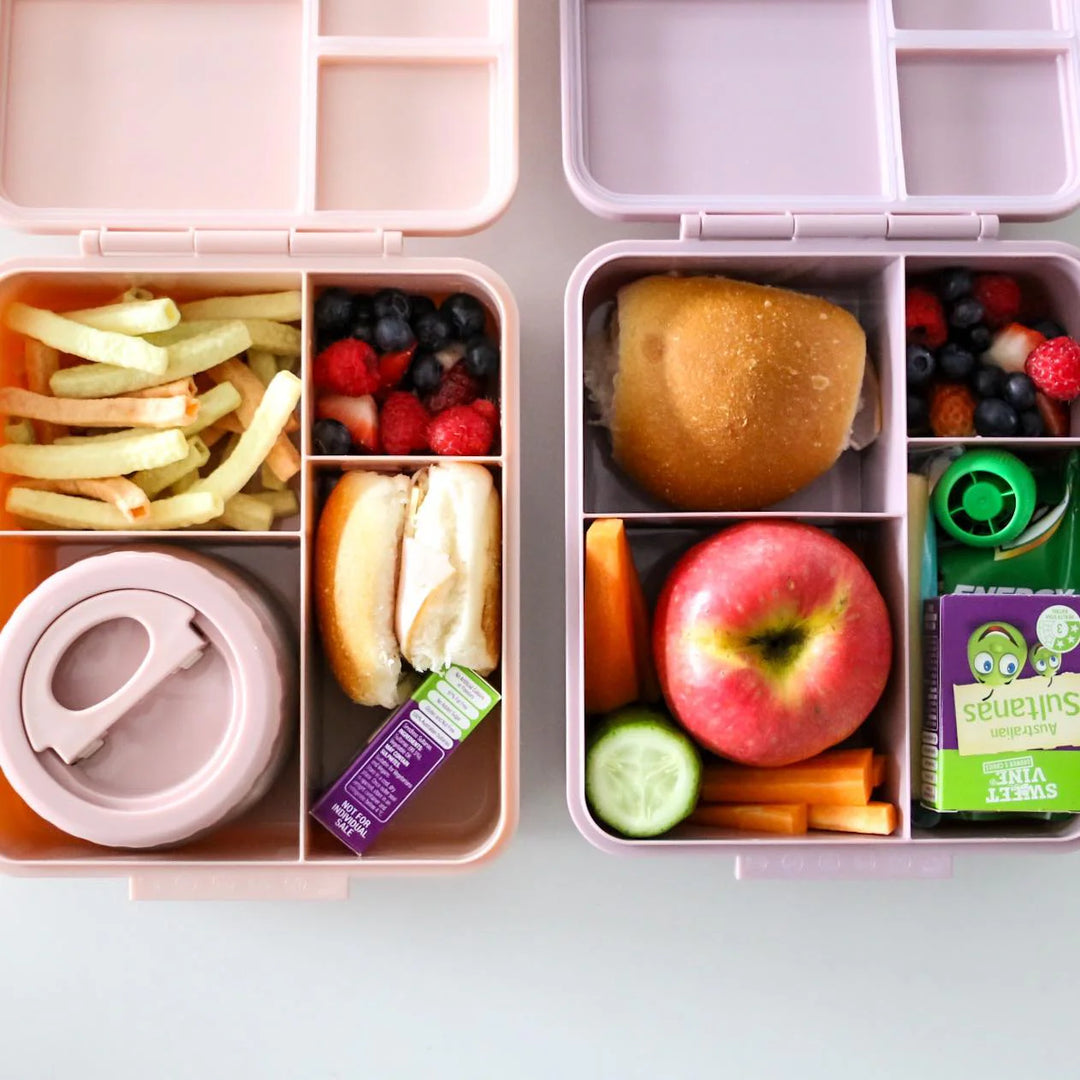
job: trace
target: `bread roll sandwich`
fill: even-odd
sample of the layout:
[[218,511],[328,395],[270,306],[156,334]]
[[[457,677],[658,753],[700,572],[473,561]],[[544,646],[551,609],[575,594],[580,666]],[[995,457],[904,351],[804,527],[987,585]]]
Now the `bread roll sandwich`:
[[[610,428],[614,460],[644,491],[676,507],[689,510],[758,510],[788,497],[826,472],[849,444],[867,369],[865,333],[850,312],[815,296],[716,277],[652,276],[621,288],[608,323],[586,341],[586,384],[603,424]],[[870,424],[876,429],[876,392]]]
[[403,702],[415,684],[414,672],[441,670],[453,662],[487,675],[498,665],[500,633],[500,504],[490,471],[472,463],[446,462],[419,470],[413,477],[356,471],[345,474],[328,498],[318,525],[315,548],[315,597],[324,651],[336,679],[351,699],[360,704],[391,708]]

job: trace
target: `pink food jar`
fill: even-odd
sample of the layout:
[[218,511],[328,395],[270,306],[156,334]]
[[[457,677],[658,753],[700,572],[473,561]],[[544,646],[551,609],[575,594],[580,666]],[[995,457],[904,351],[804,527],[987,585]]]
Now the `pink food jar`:
[[99,845],[122,848],[153,848],[180,843],[244,812],[266,793],[289,750],[295,713],[296,653],[285,619],[256,591],[257,585],[224,563],[187,549],[137,547],[93,555],[55,573],[23,601],[0,633],[0,767],[12,786],[36,813],[67,833]]

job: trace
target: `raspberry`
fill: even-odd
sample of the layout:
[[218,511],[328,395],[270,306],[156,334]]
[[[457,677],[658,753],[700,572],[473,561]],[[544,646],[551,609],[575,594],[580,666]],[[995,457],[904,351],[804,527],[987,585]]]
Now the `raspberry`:
[[422,403],[412,394],[402,391],[396,391],[391,393],[382,407],[379,429],[383,451],[389,455],[401,455],[428,450],[427,433],[430,417]]
[[906,321],[907,339],[909,343],[922,344],[930,348],[936,348],[944,344],[948,337],[948,330],[942,305],[938,298],[927,289],[915,287],[908,290],[906,300]]
[[355,397],[362,397],[373,393],[380,385],[377,355],[371,346],[356,339],[348,338],[336,342],[325,349],[316,357],[314,368],[314,381],[316,388],[327,393]]
[[448,408],[435,417],[428,428],[428,440],[433,451],[438,454],[449,456],[482,456],[488,453],[494,440],[495,426],[483,411],[470,406],[459,406]]
[[974,419],[976,402],[970,389],[965,385],[957,383],[940,383],[932,389],[930,401],[930,425],[933,435],[940,437],[966,437],[975,435]]
[[473,409],[485,417],[496,427],[498,426],[498,409],[495,403],[487,399],[478,399],[472,403]]
[[478,397],[481,389],[480,384],[467,370],[462,361],[447,372],[438,388],[429,395],[425,403],[430,411],[437,414],[452,407],[470,404]]
[[1019,314],[1021,306],[1021,293],[1019,285],[1013,278],[1002,274],[983,274],[975,279],[973,294],[983,307],[986,320],[992,328],[998,328],[1014,322]]
[[1025,370],[1038,389],[1051,399],[1063,403],[1068,403],[1080,395],[1080,343],[1068,337],[1059,337],[1038,345],[1027,358]]

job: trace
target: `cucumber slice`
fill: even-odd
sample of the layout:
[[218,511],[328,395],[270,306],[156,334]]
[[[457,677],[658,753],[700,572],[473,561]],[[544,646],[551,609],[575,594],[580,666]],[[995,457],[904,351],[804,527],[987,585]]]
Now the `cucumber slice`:
[[697,803],[701,782],[701,760],[695,745],[685,733],[662,714],[647,708],[631,707],[612,714],[599,729],[587,750],[585,766],[585,794],[594,816],[612,829],[627,837],[636,838],[654,837],[668,831],[691,813]]

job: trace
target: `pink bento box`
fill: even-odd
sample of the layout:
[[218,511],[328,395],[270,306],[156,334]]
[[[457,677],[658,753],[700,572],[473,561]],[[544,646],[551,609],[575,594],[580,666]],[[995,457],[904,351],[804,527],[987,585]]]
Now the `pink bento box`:
[[[300,705],[292,721],[294,751],[270,793],[241,819],[164,853],[114,851],[65,836],[32,815],[0,776],[0,870],[27,875],[124,875],[136,897],[344,897],[350,877],[473,868],[501,850],[516,826],[518,807],[518,444],[518,314],[505,282],[483,265],[456,258],[413,258],[401,253],[408,235],[464,234],[485,227],[505,209],[517,180],[517,9],[512,0],[183,0],[135,4],[102,0],[1,0],[0,39],[7,69],[0,97],[0,215],[6,224],[34,231],[80,235],[78,257],[18,260],[0,267],[0,312],[15,298],[81,295],[106,297],[137,283],[185,297],[301,288],[307,316],[300,370],[304,378],[299,515],[266,533],[137,534],[140,541],[177,543],[238,565],[284,604],[299,642]],[[351,706],[337,688],[319,655],[309,581],[319,476],[340,468],[413,471],[433,458],[325,458],[310,453],[312,313],[317,291],[332,284],[370,291],[390,286],[439,295],[462,290],[481,298],[501,336],[501,450],[483,461],[503,494],[503,660],[493,677],[503,701],[446,768],[414,800],[372,854],[359,860],[310,819],[308,809],[357,751],[385,712]],[[21,530],[11,518],[0,520],[0,620],[51,571],[134,535]],[[15,378],[13,362],[0,359],[4,380]],[[0,344],[10,353],[17,342],[7,331]]]
[[[624,220],[671,220],[678,240],[611,243],[589,254],[573,272],[566,293],[567,796],[572,817],[585,837],[607,853],[643,855],[688,850],[733,855],[741,877],[946,876],[954,853],[976,850],[1066,850],[1080,842],[1080,817],[1055,826],[962,824],[919,830],[911,821],[913,731],[910,722],[912,643],[909,638],[907,451],[949,444],[947,440],[911,440],[906,434],[904,291],[906,275],[955,264],[1006,271],[1038,284],[1071,334],[1080,335],[1080,251],[1062,244],[996,240],[999,219],[1044,219],[1067,213],[1080,203],[1077,8],[1068,0],[987,0],[978,4],[902,0],[562,0],[564,166],[579,201],[595,213]],[[727,832],[676,832],[655,840],[625,840],[604,831],[585,804],[582,604],[584,531],[594,517],[624,517],[636,560],[653,600],[672,556],[734,520],[785,516],[831,528],[862,551],[890,606],[896,641],[893,676],[866,729],[876,750],[890,755],[885,797],[901,810],[900,828],[889,839],[820,833],[793,840]],[[711,272],[814,292],[850,309],[865,327],[882,385],[885,430],[865,452],[847,451],[827,475],[786,502],[758,514],[678,513],[645,499],[612,466],[605,435],[590,422],[583,384],[583,335],[590,318],[623,284],[648,272]],[[1015,447],[1080,446],[1080,439],[1002,440]],[[1080,410],[1073,406],[1072,433],[1080,433]]]

